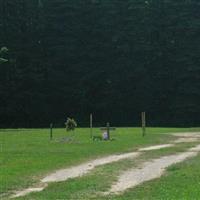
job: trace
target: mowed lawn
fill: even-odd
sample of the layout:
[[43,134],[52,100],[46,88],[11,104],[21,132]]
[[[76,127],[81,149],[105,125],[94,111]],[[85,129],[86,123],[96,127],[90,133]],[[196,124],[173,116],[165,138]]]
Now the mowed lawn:
[[[97,141],[93,142],[90,138],[90,129],[84,128],[75,130],[75,137],[73,142],[68,142],[62,139],[70,136],[72,134],[66,133],[65,129],[54,129],[53,132],[54,137],[51,142],[49,138],[49,129],[36,129],[0,130],[0,143],[1,147],[0,156],[0,190],[1,194],[9,193],[20,188],[25,188],[38,182],[43,177],[54,170],[70,166],[105,155],[116,153],[128,152],[133,151],[142,146],[147,146],[151,144],[160,144],[165,143],[174,138],[166,133],[175,132],[199,131],[200,129],[186,128],[182,129],[172,128],[147,128],[147,134],[143,139],[140,128],[119,128],[115,131],[111,132],[111,137],[115,139],[112,141]],[[36,199],[54,199],[63,198],[70,199],[66,192],[73,192],[78,195],[81,188],[92,188],[98,191],[98,183],[101,183],[105,188],[104,179],[107,180],[106,176],[100,177],[91,173],[89,176],[74,180],[69,181],[71,185],[68,182],[52,184],[43,192],[36,194],[32,194],[25,198]],[[144,186],[136,188],[135,190],[125,193],[125,196],[109,197],[115,199],[133,199],[133,195],[137,198],[144,198],[148,199],[147,193],[153,193],[160,194],[164,191],[170,189],[169,186],[163,189],[161,184],[170,182],[170,180],[163,181],[161,177],[161,183],[154,181],[153,180],[152,187],[145,183]],[[185,176],[178,172],[177,169],[184,170],[189,170],[189,175],[193,176],[192,169],[196,167],[200,164],[200,158],[198,157],[189,162],[187,167],[171,169],[170,173],[175,183],[184,184],[181,180],[188,176],[187,172],[182,172]],[[120,165],[115,164],[111,168],[107,167],[96,168],[102,171],[109,174],[115,166],[116,170]],[[84,192],[78,196],[74,196],[71,198],[79,198],[84,199]],[[100,130],[96,128],[94,131],[95,136],[101,134]],[[95,197],[86,195],[87,199]],[[187,187],[194,187],[195,189],[196,185],[191,185]],[[180,182],[175,179],[179,176]],[[88,194],[90,193],[86,190],[83,190]],[[191,179],[193,182],[197,179]],[[200,169],[195,173],[200,172]],[[156,198],[158,196],[151,196]],[[178,176],[174,175],[175,172]],[[122,161],[122,167],[124,165]]]

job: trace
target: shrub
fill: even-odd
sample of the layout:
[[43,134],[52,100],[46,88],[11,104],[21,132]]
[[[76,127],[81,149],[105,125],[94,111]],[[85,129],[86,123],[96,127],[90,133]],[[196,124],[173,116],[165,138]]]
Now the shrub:
[[67,120],[65,124],[66,126],[66,131],[74,131],[77,126],[77,122],[72,118],[67,118]]

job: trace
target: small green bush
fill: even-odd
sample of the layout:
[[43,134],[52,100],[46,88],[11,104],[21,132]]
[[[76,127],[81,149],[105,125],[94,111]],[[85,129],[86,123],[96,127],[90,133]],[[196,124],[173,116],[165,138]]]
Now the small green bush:
[[74,131],[77,126],[77,122],[72,118],[67,118],[67,120],[65,124],[66,126],[66,131]]

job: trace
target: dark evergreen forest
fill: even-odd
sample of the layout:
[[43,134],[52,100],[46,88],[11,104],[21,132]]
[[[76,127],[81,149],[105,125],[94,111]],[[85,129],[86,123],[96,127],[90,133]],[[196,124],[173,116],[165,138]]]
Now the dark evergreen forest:
[[140,111],[146,111],[148,126],[200,126],[200,4],[199,0],[69,0],[0,0],[0,47],[6,47],[9,51],[2,51],[0,66],[0,127],[47,127],[51,121],[58,126],[63,126],[67,116],[73,116],[82,127],[89,124],[89,113],[93,112],[96,125],[104,125],[106,121],[110,121],[113,126],[137,126],[140,122]]

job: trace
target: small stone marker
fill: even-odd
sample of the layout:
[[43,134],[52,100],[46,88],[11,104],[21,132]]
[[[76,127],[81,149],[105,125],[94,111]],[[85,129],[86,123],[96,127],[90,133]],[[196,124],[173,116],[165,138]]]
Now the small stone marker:
[[110,124],[107,122],[106,127],[99,128],[101,129],[99,130],[106,131],[107,131],[108,136],[108,140],[110,140],[110,132],[111,130],[115,130],[117,128],[111,127],[110,128]]

